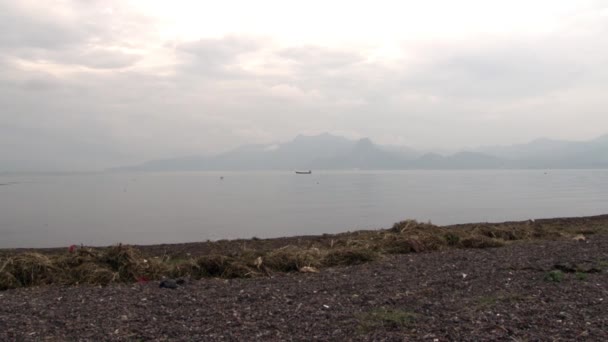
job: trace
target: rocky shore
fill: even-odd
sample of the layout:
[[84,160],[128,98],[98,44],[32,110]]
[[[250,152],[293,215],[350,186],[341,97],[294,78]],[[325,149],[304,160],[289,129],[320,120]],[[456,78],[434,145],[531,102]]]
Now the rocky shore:
[[[184,277],[173,286],[160,286],[161,279],[112,283],[106,286],[53,284],[0,291],[0,341],[233,341],[283,341],[287,340],[368,341],[454,341],[503,340],[508,341],[549,340],[577,340],[600,341],[608,339],[608,234],[597,227],[604,227],[607,217],[592,218],[564,219],[553,221],[571,235],[547,239],[523,239],[505,243],[502,247],[470,248],[460,246],[399,253],[380,253],[373,261],[335,266],[321,265],[313,271],[285,272],[271,271],[251,278]],[[167,254],[192,257],[244,247],[242,240],[222,243],[140,246],[143,255]],[[326,236],[245,241],[253,251],[271,251],[286,245],[303,247],[318,244],[336,244],[340,236]],[[2,251],[6,255],[17,255],[33,251]],[[57,250],[38,251],[46,254],[61,253]]]

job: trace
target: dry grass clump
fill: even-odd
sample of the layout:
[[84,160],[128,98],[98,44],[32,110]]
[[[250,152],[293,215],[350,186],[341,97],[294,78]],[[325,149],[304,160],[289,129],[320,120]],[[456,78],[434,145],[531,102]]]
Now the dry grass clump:
[[220,277],[224,275],[233,261],[232,258],[220,255],[211,255],[207,256],[202,256],[196,259],[196,263],[200,269],[200,275],[204,277],[204,276],[215,277]]
[[87,248],[81,248],[71,253],[61,255],[56,258],[55,263],[63,270],[69,270],[67,283],[71,284],[78,283],[101,285],[116,281],[125,282],[134,281],[141,278],[147,278],[151,279],[158,278],[166,273],[168,266],[157,259],[145,259],[139,250],[130,246],[122,245],[117,245],[98,250]]
[[186,273],[196,279],[199,279],[203,277],[221,277],[226,271],[233,261],[233,258],[221,255],[205,255],[207,256],[202,256],[179,265],[176,267],[185,267]]
[[379,257],[378,253],[372,250],[368,249],[342,248],[328,251],[322,260],[322,266],[338,266],[355,265],[364,263],[369,262],[375,260]]
[[26,253],[4,258],[0,262],[0,289],[8,289],[20,287],[44,285],[53,283],[69,285],[80,284],[105,285],[114,282],[133,282],[141,278],[152,279],[157,279],[166,274],[168,269],[166,265],[157,260],[146,260],[137,249],[129,246],[118,245],[101,250],[96,250],[85,248],[77,249],[70,253],[55,255],[45,255],[38,253]]
[[49,257],[39,253],[25,253],[2,260],[2,265],[0,271],[7,274],[2,277],[7,283],[0,284],[0,288],[12,288],[24,286],[29,286],[54,283],[53,282],[58,279],[57,274],[57,269]]
[[221,276],[223,278],[249,278],[253,277],[260,276],[262,273],[244,263],[240,262],[234,262],[230,263]]
[[72,283],[75,284],[80,283],[84,284],[97,285],[102,285],[104,286],[119,280],[119,273],[115,272],[108,268],[92,263],[85,263],[73,269],[71,273]]
[[414,220],[403,220],[405,221],[396,222],[390,230],[395,233],[402,233],[410,231],[421,230],[430,230],[438,227],[430,223],[421,223]]
[[253,277],[259,273],[248,262],[243,259],[221,255],[205,255],[192,260],[188,260],[182,263],[176,265],[172,275],[175,276],[188,276],[197,279],[205,277],[239,278]]
[[404,235],[404,236],[396,235],[398,236],[388,236],[382,244],[382,249],[384,253],[393,254],[419,253],[421,252],[438,250],[447,243],[439,237],[431,235],[411,236]]
[[322,253],[318,248],[302,249],[297,247],[287,246],[287,247],[272,251],[262,257],[263,265],[274,271],[287,272],[299,271],[302,267],[318,267],[321,265]]
[[146,277],[152,279],[158,278],[167,272],[166,265],[155,259],[148,260],[143,257],[140,251],[130,246],[117,245],[107,248],[97,257],[97,262],[103,265],[107,265],[107,267],[117,273],[120,281],[133,281],[141,277]]
[[17,288],[21,286],[21,285],[17,279],[10,273],[5,271],[0,271],[0,291]]
[[191,258],[192,259],[181,259],[177,261],[171,261],[168,267],[167,275],[171,278],[175,278],[190,277],[195,279],[199,279],[203,277],[201,269],[196,260]]
[[460,243],[462,247],[467,248],[486,248],[501,247],[505,245],[504,241],[484,236],[472,236],[462,239]]
[[483,236],[494,239],[500,239],[506,241],[528,240],[532,238],[534,234],[534,228],[528,227],[518,227],[498,226],[484,225],[482,226],[478,226],[472,229],[471,234]]
[[460,242],[462,238],[461,235],[456,232],[448,232],[444,234],[443,235],[443,236],[448,246],[453,247],[455,247],[460,246]]
[[531,234],[530,239],[540,239],[555,240],[560,239],[566,236],[572,235],[576,235],[578,230],[576,229],[560,229],[555,227],[545,226],[540,225],[535,227],[531,230]]

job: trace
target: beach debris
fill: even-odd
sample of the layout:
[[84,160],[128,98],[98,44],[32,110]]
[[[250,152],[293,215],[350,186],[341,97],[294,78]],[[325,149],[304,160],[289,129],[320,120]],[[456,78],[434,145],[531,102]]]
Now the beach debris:
[[361,264],[372,261],[378,258],[378,253],[370,249],[364,248],[343,248],[339,249],[334,249],[328,252],[324,257],[322,261],[324,266],[328,266],[353,265]]
[[[417,253],[450,248],[485,248],[500,247],[512,241],[530,241],[548,239],[590,241],[586,236],[598,232],[605,232],[605,226],[588,224],[582,235],[581,225],[572,225],[567,221],[548,224],[546,220],[531,224],[532,220],[497,224],[483,223],[449,227],[442,227],[410,220],[395,223],[392,229],[352,232],[335,235],[324,235],[317,240],[306,241],[297,237],[297,242],[270,249],[258,248],[253,237],[251,246],[238,242],[243,247],[233,251],[214,250],[207,254],[186,253],[173,256],[168,254],[166,248],[163,256],[148,254],[138,247],[120,244],[102,248],[94,248],[75,244],[65,248],[63,253],[10,253],[0,254],[0,291],[15,288],[53,284],[70,285],[86,284],[104,286],[113,283],[140,283],[173,279],[179,287],[178,278],[199,279],[204,277],[233,278],[244,278],[262,276],[272,276],[272,272],[291,272],[316,273],[324,267],[349,266],[369,262],[391,254]],[[589,273],[602,272],[605,267],[602,262],[585,261],[574,265],[563,264],[545,271],[558,270],[567,273]],[[468,280],[460,271],[454,275]],[[415,259],[409,258],[411,264]]]
[[144,276],[141,276],[137,278],[137,283],[144,284],[149,282],[149,279],[148,278]]
[[317,268],[310,266],[304,266],[299,269],[299,272],[304,273],[319,273],[319,270]]
[[161,281],[159,285],[160,288],[177,289],[178,285],[175,279],[167,279],[162,281]]
[[573,240],[578,241],[585,241],[586,239],[586,238],[583,234],[579,234],[575,236],[574,235]]
[[254,265],[255,266],[256,266],[259,270],[262,265],[263,261],[263,260],[261,256],[260,256],[255,260]]
[[466,278],[468,275],[464,273],[462,273],[462,278],[465,279],[466,279]]
[[316,248],[305,249],[292,246],[285,246],[285,247],[269,252],[264,257],[264,265],[273,271],[288,272],[299,271],[302,266],[309,266],[313,267],[321,265],[322,253]]

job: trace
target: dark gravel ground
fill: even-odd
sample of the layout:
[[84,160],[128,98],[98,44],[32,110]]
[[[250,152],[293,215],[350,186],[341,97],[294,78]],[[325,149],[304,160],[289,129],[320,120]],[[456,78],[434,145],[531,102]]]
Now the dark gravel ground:
[[[189,281],[175,289],[159,288],[159,283],[112,285],[104,288],[91,286],[26,288],[0,292],[0,341],[146,341],[218,341],[229,340],[252,341],[314,340],[439,341],[457,340],[463,341],[500,340],[508,341],[569,340],[608,341],[608,243],[608,234],[588,235],[586,241],[553,241],[513,244],[501,248],[479,249],[456,249],[425,253],[388,256],[378,261],[356,266],[322,269],[320,273],[300,273],[276,274],[269,278],[239,279],[208,279]],[[550,272],[558,268],[565,273]],[[554,281],[546,280],[552,273]],[[569,272],[577,268],[584,272]]]

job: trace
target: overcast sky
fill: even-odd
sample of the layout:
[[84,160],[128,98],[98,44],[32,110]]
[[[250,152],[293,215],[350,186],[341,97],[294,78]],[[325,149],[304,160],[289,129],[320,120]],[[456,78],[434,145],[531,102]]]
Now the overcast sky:
[[484,0],[436,1],[285,1],[226,1],[0,0],[0,161],[44,168],[94,169],[157,158],[223,151],[243,144],[283,142],[299,134],[328,132],[353,138],[368,137],[379,143],[405,145],[424,149],[519,143],[540,137],[585,140],[608,132],[608,1],[559,0],[493,1]]

